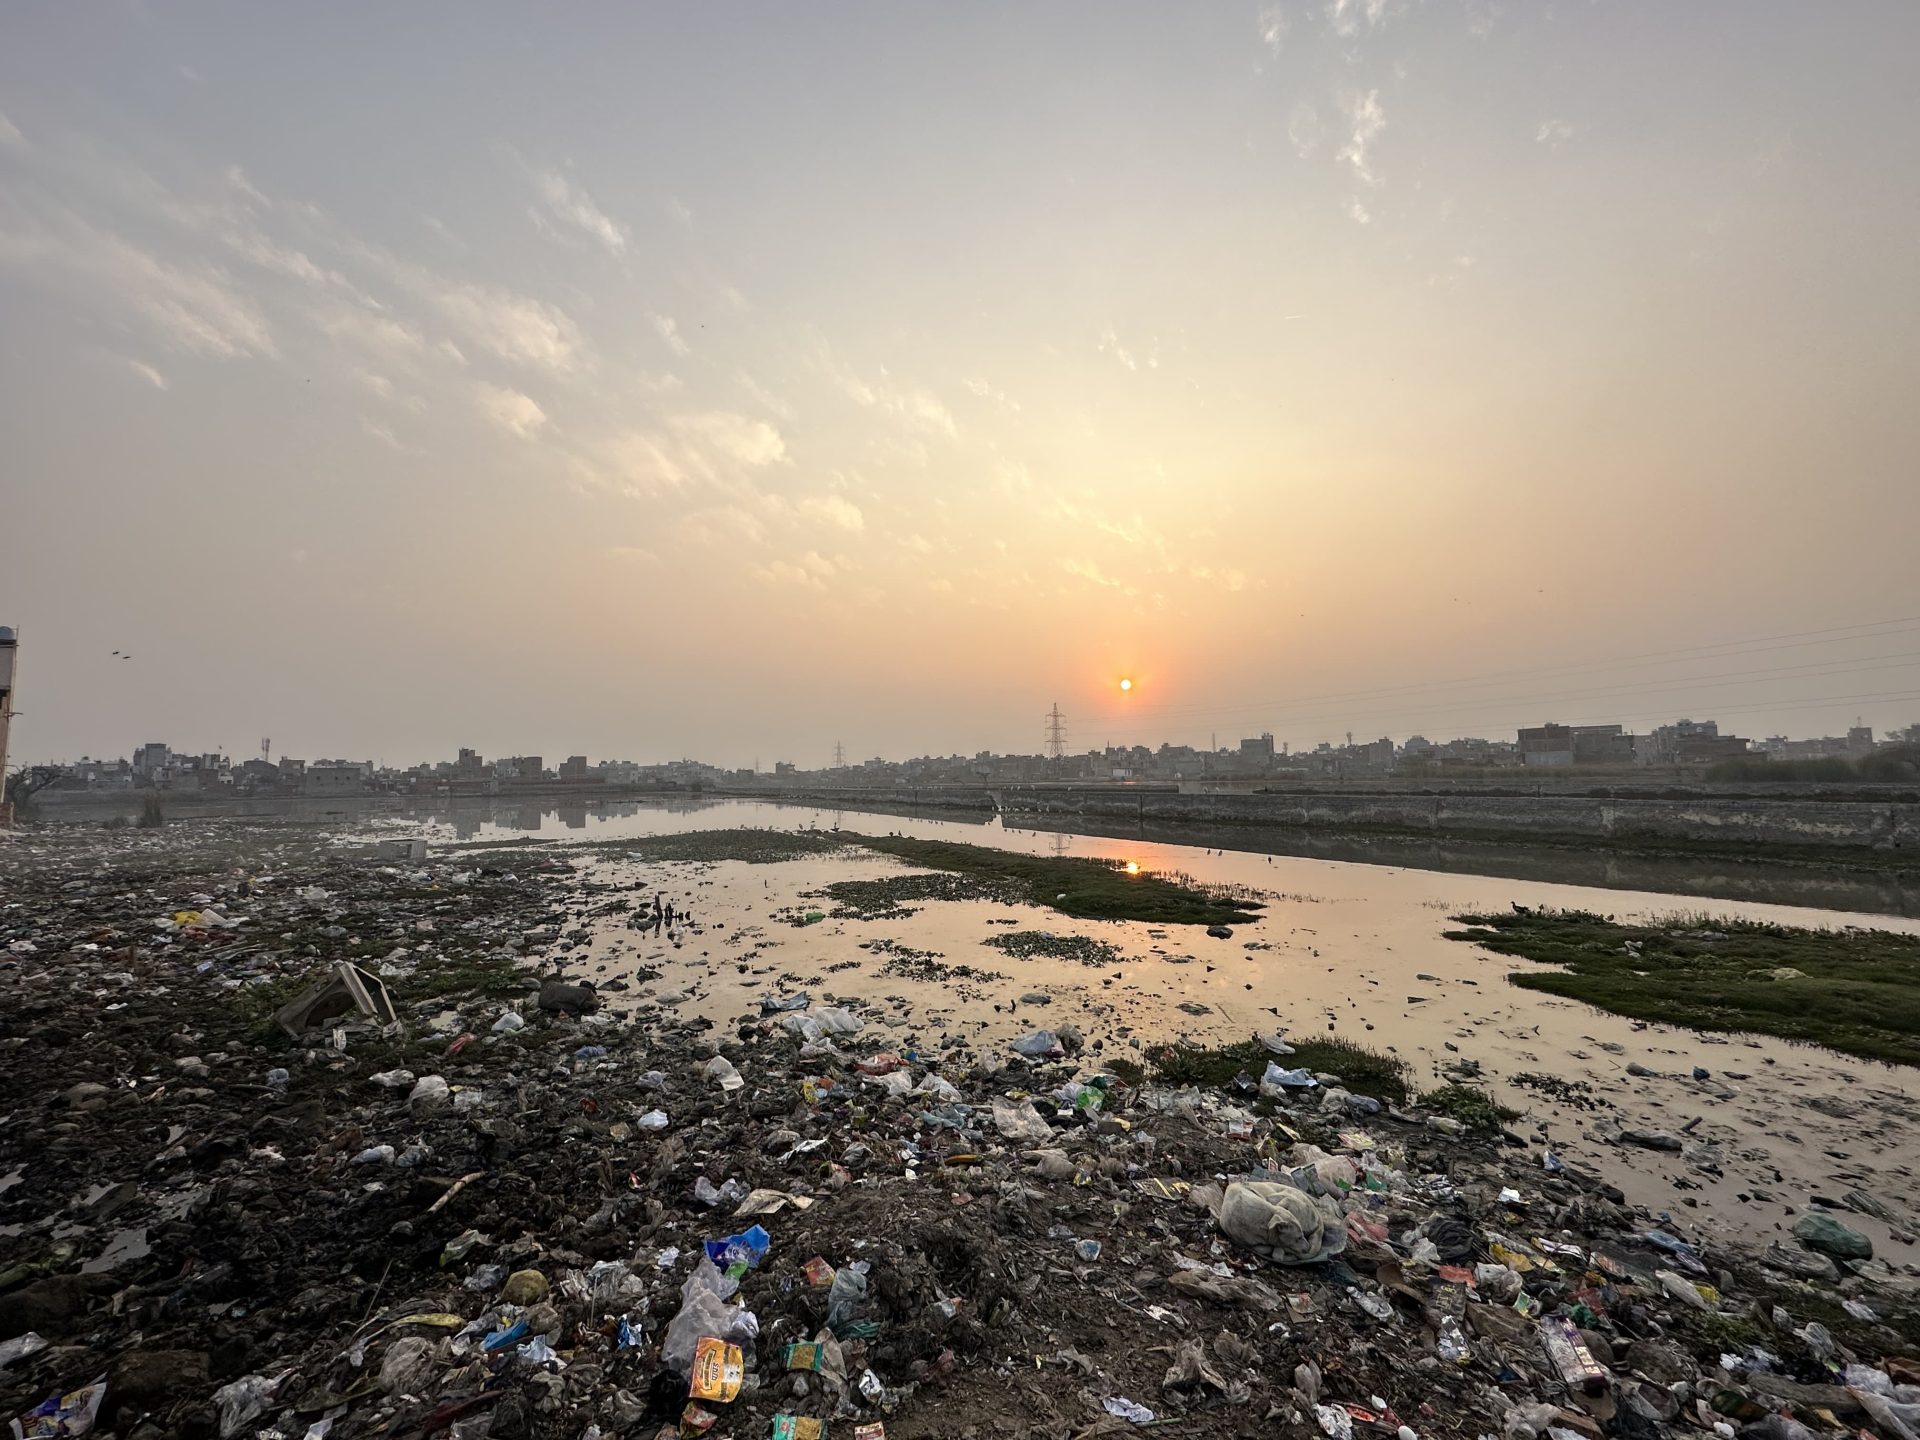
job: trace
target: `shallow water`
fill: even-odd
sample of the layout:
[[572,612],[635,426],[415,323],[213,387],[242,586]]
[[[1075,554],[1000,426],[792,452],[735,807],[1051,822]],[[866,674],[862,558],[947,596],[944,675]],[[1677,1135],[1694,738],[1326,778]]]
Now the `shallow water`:
[[[578,969],[602,979],[648,966],[662,977],[627,994],[627,1002],[680,992],[688,1009],[727,1023],[757,1009],[762,994],[794,990],[887,1006],[894,1024],[868,1048],[932,1047],[944,1034],[995,1046],[1030,1028],[1073,1022],[1110,1054],[1131,1055],[1130,1040],[1224,1042],[1283,1025],[1297,1035],[1330,1033],[1395,1051],[1411,1063],[1419,1087],[1441,1083],[1447,1062],[1477,1059],[1494,1094],[1526,1115],[1517,1131],[1544,1130],[1570,1164],[1598,1169],[1640,1203],[1756,1240],[1780,1235],[1811,1197],[1861,1188],[1913,1225],[1907,1193],[1920,1150],[1915,1124],[1916,1073],[1778,1042],[1645,1025],[1505,983],[1518,962],[1441,938],[1452,914],[1519,903],[1642,917],[1690,910],[1803,925],[1866,925],[1920,932],[1911,919],[1610,889],[1194,847],[1163,841],[1002,829],[996,825],[730,801],[588,812],[540,835],[589,841],[729,827],[844,829],[960,840],[1034,853],[1111,857],[1269,893],[1266,912],[1222,941],[1196,928],[1073,920],[1046,910],[978,902],[927,902],[907,919],[831,920],[798,929],[773,915],[786,907],[831,909],[806,895],[832,880],[899,873],[897,861],[859,852],[771,865],[592,861],[594,878],[656,890],[695,917],[679,943],[604,921]],[[1126,957],[1106,967],[1008,956],[981,941],[1013,928],[1092,936],[1119,946]],[[1675,1131],[1697,1121],[1688,1139],[1712,1146],[1725,1177],[1716,1180],[1677,1155],[1605,1144],[1595,1136],[1624,1126]],[[930,982],[881,973],[890,957],[861,946],[881,940],[1004,977]],[[1533,1073],[1584,1086],[1592,1110],[1546,1097],[1515,1079]],[[1888,1259],[1914,1258],[1877,1219],[1848,1215]],[[487,821],[461,829],[483,841],[526,834],[519,824]],[[1734,1093],[1721,1099],[1690,1079],[1696,1064]],[[1672,1078],[1628,1077],[1634,1061]],[[1018,1002],[1030,991],[1053,997],[1046,1007]]]

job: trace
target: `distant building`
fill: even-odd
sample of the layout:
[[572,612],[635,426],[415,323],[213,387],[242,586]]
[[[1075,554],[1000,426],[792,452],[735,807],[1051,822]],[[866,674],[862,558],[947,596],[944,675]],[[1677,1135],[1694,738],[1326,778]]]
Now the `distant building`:
[[167,770],[170,759],[170,751],[166,742],[149,742],[136,749],[132,765],[136,772],[145,776],[155,776]]
[[1617,725],[1568,726],[1550,723],[1542,726],[1523,728],[1518,731],[1518,742],[1523,764],[1532,768],[1570,768],[1576,766],[1602,766],[1631,764],[1635,757],[1634,738]]
[[1264,732],[1258,738],[1242,738],[1239,747],[1240,756],[1247,760],[1270,762],[1275,758],[1275,744],[1273,735],[1269,732]]

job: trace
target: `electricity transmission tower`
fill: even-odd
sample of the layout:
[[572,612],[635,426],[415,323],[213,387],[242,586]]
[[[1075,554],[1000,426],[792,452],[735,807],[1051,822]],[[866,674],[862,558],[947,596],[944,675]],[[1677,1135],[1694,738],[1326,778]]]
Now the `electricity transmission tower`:
[[1061,760],[1065,752],[1065,720],[1056,701],[1051,709],[1044,718],[1046,722],[1046,753],[1052,760]]
[[845,760],[844,745],[840,742],[836,741],[834,748],[834,756],[833,765],[835,769],[844,768]]

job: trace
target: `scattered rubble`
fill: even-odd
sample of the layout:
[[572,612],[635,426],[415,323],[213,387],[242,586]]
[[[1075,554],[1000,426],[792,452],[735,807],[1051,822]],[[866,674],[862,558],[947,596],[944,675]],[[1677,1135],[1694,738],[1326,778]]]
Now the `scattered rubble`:
[[[1181,1087],[1099,1059],[1070,1025],[1001,1045],[888,1025],[885,1007],[774,988],[724,1029],[646,993],[595,987],[567,973],[590,898],[565,853],[398,852],[382,865],[307,827],[221,822],[151,831],[34,833],[0,851],[0,1043],[9,1081],[0,1158],[0,1405],[29,1433],[348,1440],[375,1435],[507,1440],[719,1435],[867,1439],[1001,1433],[1083,1438],[1172,1423],[1193,1434],[1647,1440],[1684,1431],[1783,1440],[1869,1431],[1887,1440],[1920,1436],[1920,1274],[1824,1211],[1800,1215],[1789,1239],[1755,1250],[1625,1204],[1620,1191],[1526,1139],[1479,1131],[1440,1109],[1366,1094],[1341,1074],[1272,1064],[1297,1047],[1273,1034],[1205,1080]],[[1620,1138],[1668,1151],[1694,1142],[1651,1132]],[[317,985],[335,1004],[290,1010]]]

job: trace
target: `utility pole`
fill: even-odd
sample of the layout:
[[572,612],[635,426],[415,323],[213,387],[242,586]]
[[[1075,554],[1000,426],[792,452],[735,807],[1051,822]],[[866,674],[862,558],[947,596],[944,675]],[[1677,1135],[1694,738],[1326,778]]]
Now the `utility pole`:
[[7,756],[10,726],[13,715],[13,695],[17,648],[17,634],[13,627],[0,625],[0,831],[12,827],[12,807],[6,800]]
[[270,737],[263,737],[260,743],[260,753],[263,763],[270,763],[271,741]]
[[1056,761],[1063,759],[1065,751],[1065,719],[1056,701],[1044,718],[1046,722],[1046,751],[1049,757]]

